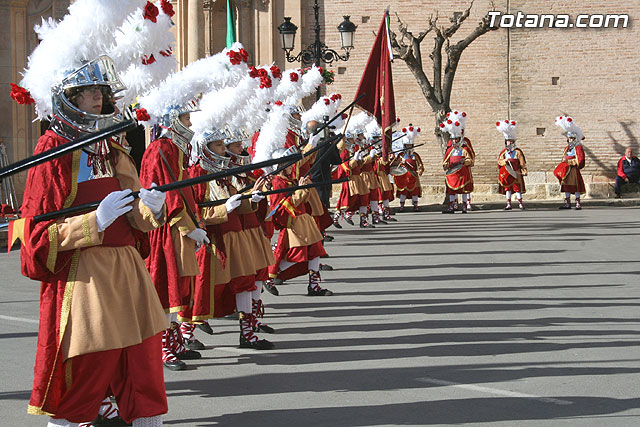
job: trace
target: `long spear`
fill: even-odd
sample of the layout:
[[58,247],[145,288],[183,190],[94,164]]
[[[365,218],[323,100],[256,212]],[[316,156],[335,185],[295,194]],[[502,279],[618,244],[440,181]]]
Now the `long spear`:
[[76,139],[75,139],[49,150],[16,162],[0,169],[0,179],[20,172],[46,162],[93,144],[117,134],[124,133],[137,127],[137,122],[134,120],[128,120]]
[[[225,178],[229,176],[276,164],[282,161],[288,161],[301,158],[301,153],[296,153],[279,159],[273,159],[253,164],[243,166],[219,172],[209,174],[159,186],[152,189],[163,192],[177,190],[177,189],[187,187],[217,179]],[[79,213],[93,210],[97,208],[101,200],[96,201],[56,211],[35,216],[33,219],[34,222],[39,222]],[[139,191],[130,193],[135,198],[139,197]]]
[[[258,193],[264,196],[275,194],[284,193],[290,191],[295,191],[295,190],[312,188],[325,185],[331,185],[340,183],[348,181],[348,177],[344,177],[336,180],[325,181],[321,182],[285,188],[266,191],[259,191]],[[201,208],[216,206],[224,204],[229,198],[222,199],[213,201],[202,202],[197,205]],[[240,200],[244,199],[248,199],[252,197],[252,194],[242,194],[239,198]]]

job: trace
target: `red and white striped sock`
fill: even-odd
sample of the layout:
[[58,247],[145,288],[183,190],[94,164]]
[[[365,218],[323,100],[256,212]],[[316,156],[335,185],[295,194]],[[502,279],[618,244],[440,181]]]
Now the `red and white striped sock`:
[[172,349],[173,345],[173,332],[170,328],[162,332],[162,359],[163,363],[166,362],[175,362],[177,359]]
[[194,332],[196,325],[192,323],[185,322],[181,322],[180,325],[180,332],[184,340],[190,341],[194,341],[195,339]]

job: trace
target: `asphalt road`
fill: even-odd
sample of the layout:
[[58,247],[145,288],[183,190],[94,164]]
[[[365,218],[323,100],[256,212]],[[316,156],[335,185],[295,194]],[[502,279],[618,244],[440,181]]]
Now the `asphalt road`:
[[[464,215],[444,215],[437,213],[397,214],[399,222],[367,231],[348,226],[331,232],[337,239],[327,245],[335,271],[323,273],[324,285],[336,293],[333,297],[306,297],[306,281],[296,280],[281,288],[281,297],[264,294],[267,310],[265,322],[278,330],[270,339],[278,349],[266,352],[237,349],[238,323],[227,319],[212,321],[216,335],[196,334],[209,347],[187,372],[165,372],[170,409],[164,420],[170,426],[345,426],[420,425],[563,426],[640,426],[640,208],[588,208],[581,211],[529,210],[524,212],[477,211]],[[0,426],[45,426],[46,418],[25,415],[32,379],[38,312],[38,285],[20,276],[18,253],[0,254],[0,303]]]

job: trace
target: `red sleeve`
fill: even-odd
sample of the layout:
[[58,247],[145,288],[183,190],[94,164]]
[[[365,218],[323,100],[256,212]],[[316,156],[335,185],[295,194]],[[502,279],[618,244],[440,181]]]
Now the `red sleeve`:
[[[72,169],[73,155],[70,154],[39,165],[29,170],[21,210],[22,218],[28,218],[62,209],[73,202],[72,185]],[[25,220],[25,241],[21,249],[21,262],[22,274],[32,279],[47,282],[53,282],[57,280],[66,280],[69,264],[74,251],[58,252],[56,239],[58,230],[50,235],[48,229],[55,221],[45,221],[37,223]],[[35,149],[34,154],[49,150],[67,141],[48,130],[39,140]],[[79,152],[75,155],[79,160]]]
[[[177,179],[180,179],[180,166],[178,165],[179,153],[179,148],[168,139],[161,138],[150,143],[145,151],[142,159],[140,175],[140,182],[143,187],[148,188],[152,183],[156,183],[158,186],[171,183],[173,181],[159,153],[160,148],[171,166],[173,172]],[[166,191],[167,222],[178,215],[183,210],[184,204],[178,191]],[[188,173],[182,173],[182,179],[189,178]]]
[[617,168],[617,175],[624,179],[627,179],[627,177],[623,170],[623,163],[624,157],[623,157],[619,160]]
[[583,169],[585,165],[585,155],[583,147],[581,145],[577,145],[575,148],[576,154],[576,158],[578,162],[578,167],[579,169]]
[[[286,228],[287,226],[289,217],[291,217],[290,206],[285,206],[285,199],[288,193],[283,193],[273,194],[269,196],[270,209],[277,209],[271,218],[274,223],[280,228]],[[288,182],[279,176],[275,176],[272,180],[272,189],[280,189],[287,188],[290,186]]]

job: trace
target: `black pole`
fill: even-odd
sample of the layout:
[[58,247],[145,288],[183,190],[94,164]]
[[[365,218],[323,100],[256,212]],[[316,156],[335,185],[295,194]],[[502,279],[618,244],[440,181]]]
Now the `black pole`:
[[52,149],[27,158],[0,169],[0,179],[20,172],[46,162],[63,156],[117,134],[123,133],[137,128],[137,122],[134,120],[129,120],[106,128],[100,131],[89,134],[60,145]]
[[[205,175],[154,187],[153,189],[159,191],[164,192],[171,191],[205,182],[223,178],[233,175],[277,164],[281,161],[286,162],[296,159],[298,160],[302,158],[302,153],[297,153],[278,159],[273,159],[260,162]],[[102,200],[98,200],[84,204],[52,212],[34,216],[33,221],[38,222],[45,221],[96,209]],[[130,193],[135,198],[139,197],[139,191]]]

